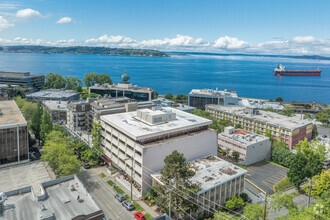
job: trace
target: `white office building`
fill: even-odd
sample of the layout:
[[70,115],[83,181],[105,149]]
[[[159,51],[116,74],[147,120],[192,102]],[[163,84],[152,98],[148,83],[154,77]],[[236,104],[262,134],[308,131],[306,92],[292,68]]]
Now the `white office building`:
[[153,183],[150,174],[158,171],[164,167],[164,158],[175,150],[182,152],[188,161],[209,155],[216,155],[217,149],[217,139],[216,132],[208,129],[208,125],[212,123],[210,120],[203,118],[169,107],[150,109],[143,109],[132,112],[101,116],[101,124],[104,130],[102,134],[104,138],[103,142],[104,146],[105,157],[110,160],[112,164],[125,172],[127,176],[131,177],[131,171],[132,163],[134,172],[133,178],[137,188],[141,194],[145,194],[149,190],[149,186]]

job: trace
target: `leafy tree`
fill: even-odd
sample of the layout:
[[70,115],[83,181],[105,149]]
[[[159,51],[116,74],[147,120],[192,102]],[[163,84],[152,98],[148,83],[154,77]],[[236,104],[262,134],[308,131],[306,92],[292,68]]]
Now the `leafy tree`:
[[21,111],[23,107],[26,101],[24,101],[26,100],[20,97],[22,96],[17,96],[15,97],[14,98],[14,99],[16,103],[20,110],[21,108]]
[[301,189],[300,188],[301,183],[303,183],[306,177],[305,167],[307,163],[308,162],[306,157],[300,152],[298,152],[293,158],[291,161],[290,168],[287,174],[288,178],[289,178],[290,182],[292,182],[297,189]]
[[159,95],[158,92],[154,91],[153,94],[153,98],[156,99],[157,99]]
[[52,130],[53,129],[53,125],[50,114],[45,108],[43,111],[41,122],[40,129],[40,138],[42,143],[45,143],[46,137]]
[[294,193],[288,194],[276,193],[272,198],[271,202],[271,206],[272,210],[277,211],[278,211],[283,208],[285,208],[288,210],[298,210],[298,208],[296,204],[293,200],[293,199],[295,195]]
[[[329,170],[326,171],[324,170],[323,169],[320,175],[316,175],[312,177],[312,189],[311,194],[313,197],[317,197],[321,196],[324,192],[329,191],[330,191],[330,174]],[[303,188],[303,190],[307,193],[305,194],[309,194],[310,188],[310,184],[306,184]]]
[[283,98],[279,96],[279,98],[278,96],[275,100],[275,102],[283,102]]
[[86,73],[84,78],[83,80],[86,86],[88,87],[92,86],[96,84],[103,84],[107,83],[112,84],[112,80],[111,80],[109,75],[105,74],[100,74],[92,72],[90,73]]
[[[161,200],[163,201],[167,201],[160,205],[165,209],[167,209],[168,199],[169,192],[166,190],[172,189],[171,197],[172,201],[172,209],[177,215],[182,216],[184,215],[183,209],[185,212],[189,212],[189,210],[193,210],[193,211],[197,209],[196,203],[197,201],[193,199],[187,199],[187,194],[192,198],[196,197],[195,193],[199,192],[199,187],[190,183],[189,179],[196,174],[194,171],[190,169],[190,166],[183,154],[175,150],[169,155],[165,157],[164,161],[165,165],[160,172],[161,174],[161,180],[164,185],[159,185],[158,188],[162,193],[167,196]],[[163,197],[162,194],[158,196]],[[191,201],[194,200],[194,203]]]
[[46,75],[45,80],[45,88],[50,89],[58,89],[65,88],[66,84],[66,80],[59,74],[56,74],[50,73]]
[[321,122],[326,125],[328,125],[330,118],[330,110],[329,108],[324,110],[323,111],[316,114],[316,120]]
[[264,210],[263,206],[257,203],[253,204],[251,204],[247,206],[246,207],[244,210],[243,215],[248,219],[258,220],[263,219],[264,211]]
[[224,220],[231,219],[232,217],[232,215],[228,213],[221,211],[216,211],[213,217],[214,220]]
[[169,93],[165,95],[165,99],[173,99],[173,94]]
[[240,197],[244,200],[242,201],[246,202],[250,199],[249,198],[248,194],[243,192],[243,193],[240,194]]
[[307,113],[305,114],[304,115],[304,119],[314,120],[313,119],[312,114],[308,113]]
[[307,138],[305,138],[304,141],[300,141],[295,147],[296,150],[303,153],[307,158],[313,157],[313,155],[311,155],[312,152],[320,157],[320,158],[322,162],[324,161],[326,157],[327,151],[325,144],[318,141],[319,140],[309,142]]
[[79,92],[82,92],[82,84],[81,79],[80,81],[77,77],[73,77],[71,76],[69,77],[65,77],[66,84],[65,88],[69,90],[75,90]]
[[315,139],[318,135],[317,125],[315,124],[313,124],[312,133],[312,139]]
[[272,161],[285,167],[289,167],[292,162],[291,162],[294,156],[294,153],[293,153],[287,149],[287,147],[276,146],[275,148],[274,146],[271,152],[271,159]]
[[41,157],[42,160],[47,160],[49,165],[54,171],[58,177],[61,177],[76,173],[78,172],[81,165],[81,161],[77,160],[73,150],[69,148],[70,144],[70,138],[59,131],[53,129],[47,136],[43,148],[45,153]]
[[228,209],[233,210],[243,207],[244,203],[243,199],[241,197],[233,195],[233,197],[232,195],[228,201],[226,201],[225,206]]
[[24,115],[24,117],[27,121],[31,121],[33,118],[34,113],[37,109],[37,105],[36,104],[31,102],[27,102],[25,101],[21,110],[23,115]]
[[[35,136],[35,138],[39,140],[39,145],[40,143],[40,137],[41,125],[43,110],[41,106],[40,102],[39,102],[36,109],[33,113],[31,123],[31,129]],[[25,103],[24,107],[26,105]]]
[[91,93],[87,94],[84,94],[81,98],[85,100],[88,98],[97,98],[99,95],[95,93]]
[[232,152],[232,157],[233,157],[235,162],[238,162],[239,157],[239,155],[240,157],[239,152],[235,151]]
[[241,129],[241,127],[242,129],[241,124],[236,124],[235,127],[237,129]]
[[103,151],[101,147],[101,143],[103,139],[103,138],[100,132],[101,132],[102,128],[100,124],[94,122],[93,125],[93,127],[90,133],[92,136],[92,149],[98,156],[102,156],[103,155]]
[[180,95],[176,95],[174,99],[177,100],[188,100],[188,96],[186,95],[178,94]]
[[274,109],[271,107],[266,107],[268,108],[264,109],[264,111],[267,111],[274,112]]

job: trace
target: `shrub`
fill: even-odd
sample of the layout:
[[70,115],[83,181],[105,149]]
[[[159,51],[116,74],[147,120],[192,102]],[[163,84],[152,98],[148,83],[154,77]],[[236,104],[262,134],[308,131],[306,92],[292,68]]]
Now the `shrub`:
[[131,201],[131,197],[130,196],[126,194],[125,197],[124,195],[125,200]]
[[150,193],[148,193],[144,195],[143,198],[144,200],[148,200],[150,196]]
[[147,213],[144,215],[147,220],[152,220],[154,218],[148,213]]
[[101,173],[98,175],[102,178],[106,177],[107,176],[103,173]]
[[244,200],[242,201],[247,202],[249,198],[248,194],[247,194],[243,192],[243,193],[240,194],[240,197]]
[[134,207],[136,211],[141,212],[145,210],[138,204],[138,203],[134,201],[133,204]]
[[116,186],[114,187],[116,188],[114,188],[117,193],[124,194],[124,192],[120,187]]
[[280,192],[292,187],[294,187],[294,186],[287,177],[286,177],[274,186],[276,192]]
[[109,169],[112,173],[113,172],[117,171],[117,169],[113,167],[109,167]]
[[155,200],[151,199],[150,201],[150,205],[151,205],[155,204]]

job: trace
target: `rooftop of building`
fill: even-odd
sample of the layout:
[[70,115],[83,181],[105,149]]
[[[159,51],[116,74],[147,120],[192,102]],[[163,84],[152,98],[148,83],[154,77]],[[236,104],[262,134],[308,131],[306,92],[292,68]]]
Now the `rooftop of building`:
[[130,137],[136,140],[157,136],[196,127],[205,126],[213,123],[210,120],[188,113],[169,107],[164,107],[160,108],[157,108],[153,110],[146,109],[140,110],[152,116],[162,115],[171,113],[175,115],[175,119],[167,121],[163,123],[157,124],[151,124],[146,122],[142,120],[137,117],[138,111],[109,115],[105,115],[101,117],[102,120],[118,129],[122,132],[126,134]]
[[268,137],[244,130],[245,129],[236,129],[233,127],[226,127],[224,132],[223,132],[219,134],[218,135],[219,138],[224,137],[229,138],[247,146],[251,144],[254,144],[269,139]]
[[90,87],[90,89],[97,89],[106,90],[110,89],[117,90],[130,90],[138,92],[150,92],[155,91],[151,88],[149,87],[144,87],[136,85],[131,84],[133,83],[129,83],[121,82],[123,83],[113,84],[108,84],[108,83],[100,85],[101,84],[95,84],[95,85]]
[[273,108],[275,110],[281,110],[285,107],[282,103],[276,102],[270,102],[262,100],[259,100],[249,99],[242,98],[238,100],[238,105],[244,106],[247,107],[254,107],[264,109],[269,108]]
[[124,103],[128,103],[132,100],[126,97],[119,97],[117,98],[100,98],[95,100],[90,103],[94,108],[99,109],[111,108],[123,106],[126,104]]
[[195,95],[212,96],[219,96],[223,97],[224,96],[237,97],[237,91],[235,90],[228,90],[226,89],[222,91],[219,91],[217,88],[216,90],[210,89],[192,89],[189,95]]
[[41,90],[37,92],[26,95],[26,97],[30,97],[30,98],[34,97],[51,98],[67,98],[78,94],[80,93],[74,90],[56,89],[47,89],[45,90]]
[[[75,176],[75,178],[44,188],[48,196],[42,201],[38,201],[32,193],[31,191],[22,194],[20,193],[12,196],[8,196],[4,204],[5,204],[4,210],[1,216],[8,220],[29,219],[71,219],[80,215],[87,215],[101,210],[100,209],[93,200],[81,182]],[[50,182],[45,182],[45,184],[51,184],[51,180]],[[71,189],[73,185],[74,190]]]
[[[190,179],[193,184],[197,184],[200,188],[198,194],[203,193],[213,188],[237,177],[247,173],[247,170],[241,168],[218,157],[214,156],[209,156],[201,158],[189,162],[190,164],[190,168],[195,171],[195,175],[192,177]],[[152,174],[151,176],[159,182],[161,182],[160,180],[161,174]]]
[[31,78],[43,76],[44,75],[31,75],[30,72],[24,72],[8,71],[0,71],[0,77],[4,77],[19,78]]
[[49,110],[54,111],[66,111],[67,109],[68,101],[59,101],[51,100],[47,100],[42,102],[44,106],[48,108]]
[[274,112],[270,112],[261,110],[255,110],[259,113],[257,114],[252,114],[246,111],[252,110],[251,108],[239,106],[226,106],[212,105],[208,105],[205,107],[210,108],[224,112],[252,119],[261,122],[266,122],[271,125],[274,125],[282,127],[288,129],[294,129],[306,126],[312,123],[308,121],[292,117],[288,117]]
[[14,100],[3,100],[5,101],[0,101],[0,128],[9,126],[8,127],[16,125],[27,125],[27,123],[25,119],[19,109]]

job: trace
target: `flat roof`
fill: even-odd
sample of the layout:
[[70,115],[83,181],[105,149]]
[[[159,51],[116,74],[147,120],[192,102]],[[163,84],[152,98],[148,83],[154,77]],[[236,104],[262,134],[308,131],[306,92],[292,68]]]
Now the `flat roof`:
[[66,111],[67,109],[67,107],[68,101],[59,101],[51,100],[47,100],[42,102],[44,106],[51,110],[55,110]]
[[222,91],[210,89],[192,89],[189,95],[194,95],[211,96],[219,96],[223,97],[226,96],[233,97],[237,97],[237,92],[234,90],[226,90],[226,89]]
[[[3,215],[4,219],[8,220],[31,219],[40,219],[40,215],[45,219],[49,217],[54,215],[56,219],[71,219],[80,215],[87,215],[95,212],[100,210],[100,209],[93,200],[84,187],[81,183],[75,178],[68,181],[44,188],[48,195],[45,200],[41,201],[36,201],[36,199],[31,192],[19,195],[9,196],[5,203],[10,208],[5,208]],[[71,185],[74,185],[75,190],[71,192]],[[81,202],[78,201],[78,195],[81,200]]]
[[41,77],[45,77],[42,75],[31,75],[30,72],[24,72],[8,71],[0,71],[0,77],[4,77],[17,78],[28,78]]
[[35,97],[50,98],[67,98],[78,94],[80,93],[74,90],[56,89],[48,89],[46,90],[41,90],[37,92],[27,95],[25,96],[31,98]]
[[14,100],[3,100],[5,101],[0,101],[0,129],[4,127],[11,127],[17,125],[26,126],[27,124],[26,120],[25,119],[19,109]]
[[[216,156],[209,156],[201,158],[189,162],[190,164],[190,168],[195,171],[195,175],[189,179],[193,184],[197,184],[200,188],[199,194],[203,193],[224,183],[237,177],[247,173],[247,170],[241,168],[220,158]],[[151,176],[159,182],[161,182],[160,180],[161,174],[152,174]]]
[[[198,116],[169,107],[162,107],[160,112],[170,111],[176,114],[176,119],[169,121],[165,123],[152,125],[148,124],[137,118],[137,111],[131,112],[100,116],[102,117],[100,119],[113,126],[133,139],[138,140],[155,136],[166,134],[173,132],[191,128],[203,126],[207,125],[212,124],[212,121]],[[144,109],[142,111],[150,111]],[[156,110],[157,112],[160,110]]]
[[[153,92],[154,90],[152,88],[148,87],[144,87],[136,85],[130,85],[132,83],[126,83],[128,84],[122,83],[118,83],[117,85],[115,84],[109,85],[111,84],[105,84],[101,85],[95,84],[96,85],[89,87],[92,89],[110,90],[121,90],[137,92]],[[125,84],[126,85],[128,85],[127,87],[121,86]]]
[[282,127],[288,129],[295,129],[306,126],[313,123],[308,121],[300,119],[297,119],[293,117],[288,117],[274,112],[270,112],[261,110],[259,110],[259,114],[255,115],[246,113],[245,112],[246,107],[234,106],[227,106],[211,105],[207,105],[206,108],[210,108],[224,112],[252,119],[261,122],[266,122],[270,124]]
[[247,146],[251,144],[253,144],[269,139],[268,137],[251,132],[241,129],[235,129],[234,133],[228,134],[224,132],[218,134],[218,138],[225,137],[241,143]]

